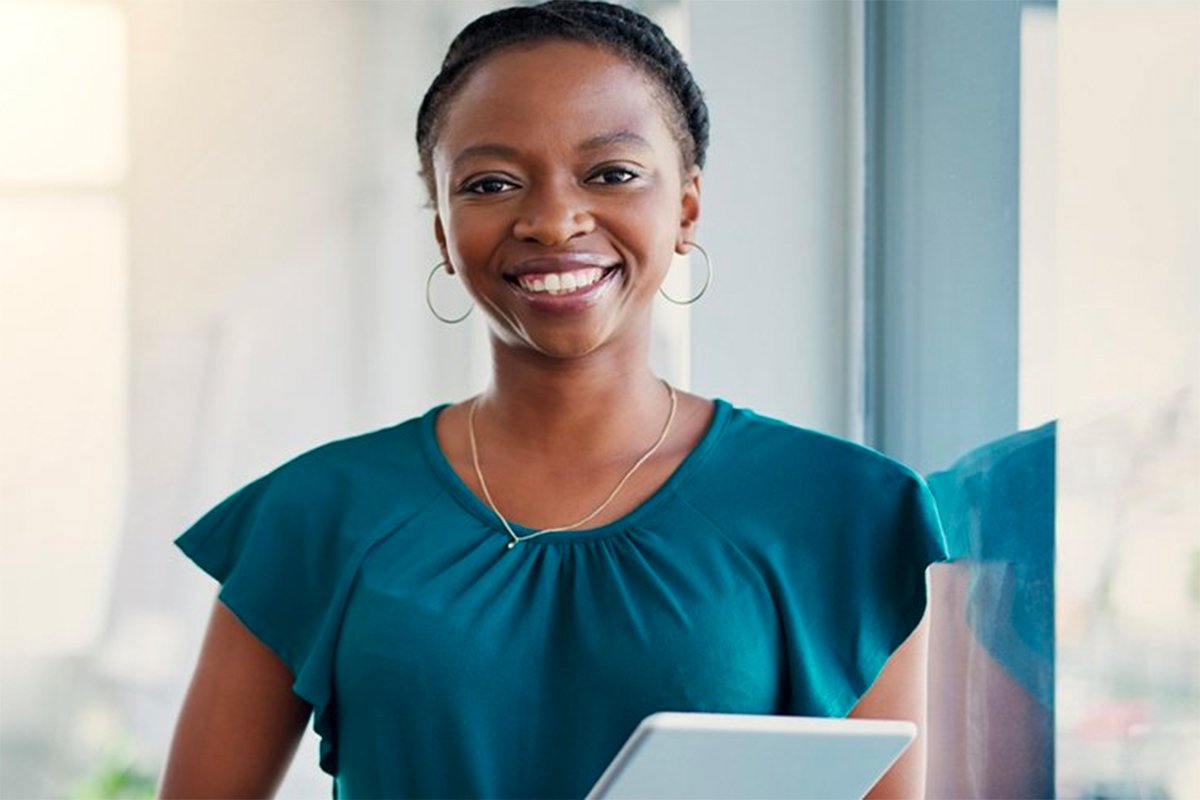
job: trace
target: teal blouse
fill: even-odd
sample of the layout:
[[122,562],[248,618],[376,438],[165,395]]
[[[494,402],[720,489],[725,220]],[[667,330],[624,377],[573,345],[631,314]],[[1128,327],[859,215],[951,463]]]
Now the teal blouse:
[[920,475],[869,448],[762,416],[719,399],[709,428],[698,445],[654,495],[618,521],[592,529],[548,534],[507,548],[510,538],[488,507],[458,478],[436,442],[434,424],[441,405],[410,421],[315,447],[244,486],[210,510],[175,541],[181,550],[221,584],[220,599],[292,669],[295,693],[312,705],[322,768],[332,776],[334,798],[433,797],[583,797],[643,716],[662,710],[832,716],[846,715],[923,615],[926,567],[945,556],[944,540],[931,495]]

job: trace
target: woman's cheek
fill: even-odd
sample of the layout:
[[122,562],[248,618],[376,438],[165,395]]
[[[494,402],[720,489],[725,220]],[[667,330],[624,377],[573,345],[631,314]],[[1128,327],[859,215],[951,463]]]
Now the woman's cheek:
[[479,209],[470,209],[457,215],[447,230],[452,253],[457,253],[460,259],[467,264],[490,263],[490,254],[503,241],[505,228],[504,223]]

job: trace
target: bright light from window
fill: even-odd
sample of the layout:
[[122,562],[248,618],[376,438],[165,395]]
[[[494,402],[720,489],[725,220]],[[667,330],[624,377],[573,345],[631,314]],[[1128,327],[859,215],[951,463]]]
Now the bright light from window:
[[1200,785],[1200,682],[1200,493],[1200,125],[1200,5],[1193,3],[1071,3],[1058,6],[1057,288],[1056,313],[1058,439],[1056,572],[1058,797],[1185,797]]
[[0,185],[81,184],[113,184],[122,180],[126,167],[126,114],[125,23],[117,7],[98,3],[30,2],[0,2]]
[[0,650],[4,655],[45,656],[82,651],[98,637],[105,619],[122,518],[126,472],[128,371],[126,218],[120,192],[126,169],[126,42],[124,21],[117,6],[96,3],[16,2],[0,4],[0,386],[0,443],[0,540],[5,554],[0,579]]
[[0,528],[5,556],[0,596],[2,642],[8,654],[45,654],[74,651],[93,642],[103,622],[120,527],[125,483],[127,356],[124,215],[119,202],[109,198],[0,199],[0,351],[0,427],[5,453],[0,462]]
[[1020,182],[1019,333],[1018,428],[1027,430],[1056,418],[1058,411],[1055,398],[1057,349],[1055,340],[1057,280],[1056,258],[1057,114],[1057,80],[1056,9],[1042,6],[1027,6],[1021,15],[1020,158]]

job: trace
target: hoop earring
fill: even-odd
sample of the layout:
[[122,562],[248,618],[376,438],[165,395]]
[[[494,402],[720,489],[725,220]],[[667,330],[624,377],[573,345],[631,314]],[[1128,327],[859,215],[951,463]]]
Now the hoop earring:
[[434,275],[447,265],[445,261],[437,263],[427,277],[425,292],[425,297],[427,305],[434,316],[439,320],[447,324],[456,324],[461,322],[467,318],[471,313],[475,306],[473,301],[466,312],[457,317],[452,318],[440,315],[433,305],[431,295],[431,286]]
[[689,305],[696,302],[707,290],[711,282],[713,275],[713,267],[711,259],[709,255],[699,244],[689,241],[684,243],[690,245],[691,249],[698,250],[704,258],[706,269],[705,280],[700,290],[695,296],[685,300],[679,300],[674,298],[669,295],[660,287],[659,292],[665,299],[674,304],[679,305]]

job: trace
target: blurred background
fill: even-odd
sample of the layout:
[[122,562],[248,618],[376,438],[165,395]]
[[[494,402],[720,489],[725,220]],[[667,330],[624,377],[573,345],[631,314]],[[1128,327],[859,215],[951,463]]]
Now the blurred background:
[[[879,448],[930,477],[956,560],[931,573],[936,604],[931,661],[930,796],[1189,797],[1200,788],[1200,2],[1146,0],[810,1],[666,0],[631,4],[656,18],[683,50],[708,98],[714,126],[698,240],[714,257],[715,282],[696,306],[658,308],[654,363],[679,386]],[[327,440],[383,427],[482,389],[489,372],[481,315],[456,328],[439,324],[424,307],[424,279],[438,259],[412,137],[417,106],[452,36],[472,18],[505,4],[475,0],[6,0],[0,4],[0,798],[152,796],[217,587],[172,546],[173,538],[230,492],[291,457]],[[330,796],[310,731],[280,792],[281,797]],[[670,279],[681,296],[702,272],[681,258]],[[433,299],[447,312],[465,297],[448,281]]]

